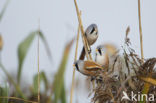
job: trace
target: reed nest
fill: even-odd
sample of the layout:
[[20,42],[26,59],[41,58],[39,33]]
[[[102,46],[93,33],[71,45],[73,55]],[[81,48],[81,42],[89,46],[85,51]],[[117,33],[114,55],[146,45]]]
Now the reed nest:
[[[137,94],[139,93],[141,94],[143,90],[144,84],[148,82],[151,86],[150,87],[147,95],[152,94],[154,94],[154,97],[156,97],[156,85],[153,80],[155,80],[156,78],[156,70],[155,66],[156,62],[156,58],[152,58],[146,59],[145,58],[144,63],[141,59],[136,53],[134,49],[131,48],[131,44],[130,39],[126,36],[124,45],[122,48],[122,54],[121,54],[118,52],[113,55],[112,56],[113,60],[111,61],[114,63],[109,64],[108,68],[106,69],[97,71],[97,75],[95,78],[96,83],[93,92],[92,91],[93,95],[92,102],[95,103],[132,103],[130,100],[121,100],[123,96],[123,91],[127,93],[128,96],[130,96],[132,91]],[[134,103],[136,102],[134,100],[133,103]]]

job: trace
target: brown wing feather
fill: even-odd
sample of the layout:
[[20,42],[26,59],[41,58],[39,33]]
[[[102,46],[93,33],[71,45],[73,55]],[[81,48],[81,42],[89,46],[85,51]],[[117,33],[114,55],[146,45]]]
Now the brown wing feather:
[[91,71],[96,71],[100,69],[103,69],[100,65],[92,61],[85,61],[84,64],[86,67],[85,69]]

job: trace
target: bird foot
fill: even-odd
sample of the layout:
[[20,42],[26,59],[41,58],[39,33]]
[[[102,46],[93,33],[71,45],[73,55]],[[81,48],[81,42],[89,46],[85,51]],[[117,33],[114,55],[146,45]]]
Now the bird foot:
[[89,49],[88,51],[89,55],[91,53],[91,49]]

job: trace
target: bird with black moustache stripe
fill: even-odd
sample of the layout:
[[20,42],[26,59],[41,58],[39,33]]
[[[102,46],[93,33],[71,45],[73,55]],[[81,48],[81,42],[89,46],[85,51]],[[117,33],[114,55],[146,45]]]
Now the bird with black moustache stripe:
[[[85,32],[85,35],[89,46],[93,45],[96,41],[98,37],[98,29],[96,24],[92,24],[88,26]],[[84,46],[81,53],[81,54],[79,58],[80,60],[84,60],[85,56],[85,51]],[[91,49],[88,51],[91,52]]]
[[108,54],[104,49],[104,46],[103,45],[99,45],[96,49],[95,60],[95,62],[102,66],[102,67],[107,68],[108,68],[109,63],[109,59]]

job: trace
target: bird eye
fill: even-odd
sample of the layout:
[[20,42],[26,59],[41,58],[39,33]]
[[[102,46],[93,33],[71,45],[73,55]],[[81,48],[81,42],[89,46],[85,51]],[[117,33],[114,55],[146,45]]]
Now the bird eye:
[[90,33],[91,35],[95,30],[94,26]]

